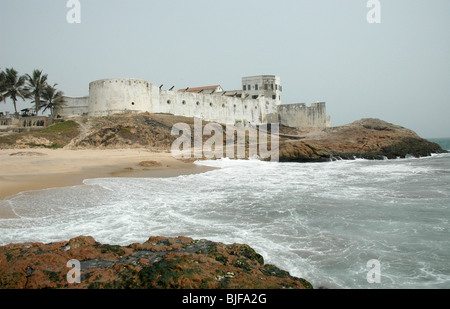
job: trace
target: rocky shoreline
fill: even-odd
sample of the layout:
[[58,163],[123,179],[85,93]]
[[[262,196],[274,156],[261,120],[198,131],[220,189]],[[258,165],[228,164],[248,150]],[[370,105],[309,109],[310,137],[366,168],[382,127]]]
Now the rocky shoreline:
[[[295,128],[279,126],[279,162],[324,162],[334,160],[352,160],[356,158],[373,159],[377,160],[403,158],[408,156],[419,157],[429,156],[433,153],[447,153],[440,146],[420,137],[412,130],[374,118],[365,118],[346,125],[326,128]],[[193,118],[189,118],[164,114],[154,114],[144,113],[138,114],[115,115],[106,117],[72,119],[58,124],[40,132],[23,133],[0,137],[0,149],[50,148],[54,145],[68,149],[80,150],[87,149],[144,149],[154,152],[170,152],[172,143],[177,137],[171,134],[171,128],[177,123],[186,123],[193,130],[194,122]],[[211,136],[203,136],[204,143]],[[246,157],[248,157],[248,141],[246,147]],[[224,131],[226,124],[221,124]],[[226,137],[224,143],[224,150],[226,145]],[[209,122],[202,122],[204,126]]]
[[[206,240],[195,240],[185,237],[170,238],[164,237],[151,237],[144,243],[125,246],[100,244],[91,237],[81,236],[68,241],[47,244],[39,243],[12,244],[0,247],[0,289],[41,289],[45,288],[66,289],[177,289],[185,288],[198,289],[298,289],[313,288],[307,280],[295,277],[273,265],[265,264],[263,258],[248,245],[238,244],[227,245]],[[427,141],[409,129],[380,120],[371,118],[357,121],[347,125],[322,129],[316,128],[294,128],[280,127],[279,162],[323,162],[335,160],[351,160],[358,158],[374,160],[429,156],[434,153],[448,153],[437,144]],[[114,149],[148,147],[149,151],[168,151],[174,138],[170,133],[171,126],[176,121],[189,121],[183,118],[166,115],[143,115],[133,116],[118,116],[103,118],[80,131],[77,125],[67,136],[66,147],[70,149],[91,148]],[[42,147],[18,144],[17,140],[35,137],[17,135],[0,140],[0,148],[37,148]],[[66,263],[71,260],[79,260],[81,272],[80,283],[69,283],[67,275],[70,270]],[[45,144],[39,139],[39,145],[52,145],[62,141],[45,131]],[[146,160],[143,168],[154,167],[155,161]],[[53,132],[56,137],[62,132]],[[80,121],[79,126],[83,127],[84,123]]]
[[353,160],[357,158],[375,160],[405,158],[410,156],[415,157],[424,157],[429,156],[434,153],[448,153],[438,145],[420,137],[414,131],[377,119],[370,118],[359,120],[347,125],[323,129],[284,129],[290,134],[283,134],[283,130],[281,130],[280,151],[280,162],[323,162],[337,160]]
[[[273,265],[265,264],[262,256],[249,246],[244,244],[226,244],[205,240],[196,240],[186,237],[150,237],[144,244],[136,243],[125,246],[101,244],[89,236],[81,236],[68,241],[45,244],[41,243],[31,243],[11,244],[0,247],[0,289],[169,289],[313,289],[312,285],[304,279],[293,277],[287,272]],[[79,265],[67,263],[74,260],[79,262]],[[79,284],[76,280],[77,276],[78,269]]]

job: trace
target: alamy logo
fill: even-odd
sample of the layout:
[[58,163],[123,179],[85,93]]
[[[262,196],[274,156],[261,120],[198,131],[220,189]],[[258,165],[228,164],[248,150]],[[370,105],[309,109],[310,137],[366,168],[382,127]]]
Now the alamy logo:
[[[222,125],[215,123],[207,123],[203,128],[202,120],[198,118],[194,118],[194,131],[192,136],[191,126],[185,123],[178,123],[173,126],[171,131],[171,135],[180,135],[172,144],[171,148],[172,156],[178,159],[197,158],[216,159],[224,157],[224,137],[225,139],[225,157],[241,159],[257,157],[264,160],[270,158],[270,161],[278,161],[279,157],[279,123],[264,124],[257,127],[245,126],[240,124],[236,125],[226,125],[224,133]],[[205,142],[204,137],[210,136]]]
[[79,261],[75,259],[74,259],[67,261],[66,267],[73,268],[69,270],[66,277],[69,284],[77,283],[81,283],[81,265]]
[[377,24],[381,23],[381,4],[379,0],[369,0],[367,3],[367,8],[370,8],[369,12],[367,14],[366,19],[368,23],[372,24],[377,23]]
[[381,265],[379,261],[380,260],[374,259],[367,261],[366,267],[370,269],[367,274],[366,278],[368,283],[372,284],[375,283],[381,283]]
[[81,23],[81,4],[79,0],[68,0],[66,6],[67,8],[71,8],[70,9],[67,13],[66,18],[67,22],[71,24],[76,23]]

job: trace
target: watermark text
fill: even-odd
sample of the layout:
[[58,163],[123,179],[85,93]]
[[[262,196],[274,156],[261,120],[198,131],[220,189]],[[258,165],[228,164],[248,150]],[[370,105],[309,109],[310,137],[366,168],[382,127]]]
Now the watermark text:
[[81,4],[79,0],[68,0],[66,4],[66,7],[71,9],[67,12],[66,17],[66,19],[69,24],[74,24],[74,23],[78,24],[81,23]]
[[367,8],[370,8],[366,16],[366,19],[369,24],[380,24],[381,22],[381,4],[379,0],[369,0],[367,3]]
[[381,283],[381,265],[378,259],[372,259],[367,262],[366,267],[370,269],[369,270],[366,277],[368,283],[372,284],[375,283]]
[[224,131],[223,126],[217,123],[207,123],[203,128],[202,120],[198,118],[194,118],[194,133],[191,128],[187,123],[178,123],[173,126],[171,131],[171,135],[180,135],[172,144],[171,148],[172,156],[177,159],[181,159],[196,158],[217,159],[225,157],[241,159],[250,158],[258,158],[264,160],[279,161],[279,124],[262,124],[258,126],[245,126],[242,124],[233,125],[227,124]]
[[79,261],[75,259],[74,259],[67,261],[66,267],[72,268],[68,271],[68,272],[66,277],[69,284],[80,283],[81,283],[81,265]]

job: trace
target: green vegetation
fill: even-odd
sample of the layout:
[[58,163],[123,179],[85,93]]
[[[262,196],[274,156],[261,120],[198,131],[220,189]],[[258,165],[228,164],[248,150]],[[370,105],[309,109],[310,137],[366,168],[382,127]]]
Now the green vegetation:
[[43,130],[34,132],[26,132],[9,135],[0,137],[0,145],[9,146],[14,146],[19,140],[23,140],[36,138],[43,139],[47,140],[48,142],[44,144],[31,141],[25,144],[31,147],[39,147],[53,149],[61,148],[67,145],[74,138],[79,135],[79,124],[74,121],[70,120],[69,121],[59,122],[48,127]]
[[3,99],[10,98],[12,101],[14,106],[15,114],[18,115],[17,106],[17,101],[20,97],[20,99],[25,100],[29,95],[25,88],[26,76],[19,76],[18,72],[12,68],[4,70],[1,75],[2,82],[1,83],[2,85],[1,90]]
[[181,265],[187,264],[181,259],[176,259],[174,260],[162,260],[142,269],[139,273],[139,279],[141,283],[142,288],[174,288],[181,277],[189,277],[199,272],[193,269],[185,268]]
[[33,75],[25,74],[27,84],[24,88],[29,98],[35,98],[32,102],[35,106],[35,110],[36,116],[41,108],[41,104],[46,102],[41,102],[41,98],[45,87],[47,87],[47,74],[42,75],[42,71],[34,70],[32,74]]
[[108,252],[111,252],[117,255],[118,256],[122,256],[126,253],[125,252],[121,247],[122,246],[116,245],[101,245],[99,248],[101,249],[101,253],[104,254]]
[[53,134],[64,135],[68,134],[73,133],[74,129],[78,129],[79,128],[79,124],[72,120],[68,120],[68,121],[59,122],[50,126],[43,130],[37,133],[48,134]]
[[54,110],[64,104],[63,96],[63,92],[56,90],[57,83],[52,86],[47,83],[48,76],[41,70],[34,70],[32,74],[21,75],[13,68],[6,68],[5,71],[0,71],[0,101],[6,102],[8,98],[13,102],[16,118],[19,114],[17,108],[17,103],[18,99],[26,100],[27,99],[32,99],[31,103],[34,105],[34,115],[38,115],[38,113],[42,108],[43,111],[50,110],[51,114],[54,115]]
[[262,271],[265,275],[278,277],[281,278],[289,278],[290,276],[288,272],[280,269],[276,266],[269,264],[264,265],[264,266]]
[[264,260],[262,256],[255,251],[254,249],[247,245],[243,245],[239,247],[238,251],[238,255],[241,255],[251,260],[257,261],[258,263],[262,265],[264,264]]
[[50,110],[52,116],[56,115],[55,114],[55,110],[56,110],[66,104],[65,103],[63,96],[63,92],[61,91],[57,91],[56,86],[57,84],[52,85],[54,86],[46,85],[43,91],[44,107],[43,111],[44,113],[47,109]]
[[131,133],[130,127],[124,126],[120,126],[119,135],[123,137],[123,138],[127,138],[130,139],[134,137],[134,134]]

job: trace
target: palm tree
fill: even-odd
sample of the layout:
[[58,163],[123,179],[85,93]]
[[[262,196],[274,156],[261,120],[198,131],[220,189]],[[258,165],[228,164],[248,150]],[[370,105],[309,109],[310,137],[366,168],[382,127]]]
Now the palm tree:
[[34,99],[35,109],[36,115],[37,115],[42,106],[41,105],[41,98],[44,90],[47,85],[47,74],[43,75],[42,74],[42,69],[41,71],[37,70],[34,70],[31,77],[29,74],[26,74],[27,81],[27,85],[26,89],[30,94],[31,97],[34,97]]
[[47,84],[43,91],[42,96],[44,104],[44,113],[48,108],[50,111],[52,116],[54,116],[54,111],[63,106],[65,103],[63,96],[64,95],[62,91],[57,91],[56,87],[57,83],[52,86],[48,85]]
[[26,76],[19,76],[17,71],[12,68],[8,69],[8,67],[5,72],[5,77],[4,83],[5,91],[3,94],[4,98],[9,98],[13,101],[15,112],[16,118],[18,115],[16,103],[19,97],[24,101],[29,95],[27,91],[24,86],[26,81]]
[[6,75],[4,71],[0,71],[0,101],[4,101],[6,104],[6,99],[4,95],[4,93],[6,90]]

